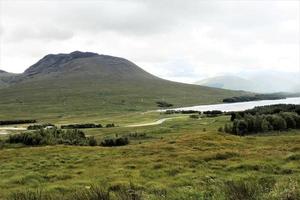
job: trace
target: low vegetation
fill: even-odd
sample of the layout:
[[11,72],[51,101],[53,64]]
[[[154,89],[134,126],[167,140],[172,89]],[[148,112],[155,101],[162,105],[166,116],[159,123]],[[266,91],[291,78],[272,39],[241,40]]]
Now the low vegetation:
[[156,103],[158,107],[165,108],[172,107],[173,105],[173,104],[163,101],[157,101]]
[[140,200],[144,199],[142,195],[142,191],[140,191],[135,185],[131,184],[128,186],[124,186],[117,188],[109,188],[101,186],[96,185],[88,186],[84,189],[76,189],[66,195],[59,194],[53,194],[41,191],[42,190],[36,190],[20,191],[12,193],[8,199],[9,200],[57,200],[55,199],[64,200]]
[[63,144],[66,145],[91,146],[95,146],[99,145],[108,147],[117,146],[123,146],[129,144],[129,140],[128,137],[121,137],[107,138],[102,141],[97,141],[94,136],[86,137],[84,132],[77,129],[61,130],[63,129],[52,128],[54,129],[42,129],[36,130],[32,132],[26,132],[18,134],[11,134],[7,140],[7,143],[14,144],[18,144],[18,143],[30,146],[53,145]]
[[[218,200],[222,199],[227,200],[300,200],[300,191],[298,182],[290,179],[282,182],[276,182],[275,178],[269,177],[258,178],[249,177],[247,178],[227,181],[222,183],[217,183],[218,188],[209,187],[205,192],[197,194],[192,193],[176,191],[167,190],[163,191],[154,191],[156,194],[153,199],[168,200],[202,199],[209,200]],[[83,189],[75,189],[65,195],[61,192],[51,193],[44,192],[40,190],[34,190],[20,191],[11,193],[7,200],[54,200],[58,199],[63,200],[141,200],[148,199],[146,195],[144,195],[146,188],[137,186],[131,183],[129,186],[107,187],[99,186],[95,185],[87,186]]]
[[44,124],[37,124],[31,125],[27,127],[27,130],[33,130],[44,129],[48,127],[55,128],[55,125],[50,123],[46,123]]
[[101,143],[101,146],[107,147],[120,146],[128,145],[129,144],[129,140],[128,137],[116,137],[114,138],[108,138],[104,139]]
[[164,114],[201,114],[201,112],[200,111],[190,110],[168,110],[164,112],[166,113]]
[[20,120],[4,120],[0,121],[0,125],[9,125],[20,124],[24,124],[35,123],[38,121],[34,120],[30,120],[32,119],[27,120],[23,120],[24,119]]
[[242,117],[246,114],[250,114],[254,115],[259,114],[277,114],[281,112],[294,112],[300,115],[300,105],[288,104],[276,104],[278,105],[261,106],[250,109],[245,111],[229,113],[231,114],[231,121],[233,121],[238,115]]
[[223,112],[219,110],[214,110],[210,111],[206,111],[202,113],[207,117],[215,117],[219,116],[223,114]]
[[[219,115],[213,118],[207,117],[204,113],[199,120],[195,120],[186,115],[156,126],[136,127],[126,127],[122,124],[115,128],[87,129],[73,137],[67,137],[71,141],[81,138],[73,145],[68,142],[60,144],[52,141],[63,140],[61,134],[76,131],[72,129],[64,130],[56,130],[65,133],[46,134],[48,139],[47,145],[29,145],[35,148],[28,148],[22,143],[6,143],[11,136],[0,136],[1,140],[6,142],[0,150],[0,199],[9,200],[50,200],[54,199],[69,200],[73,199],[90,200],[98,199],[119,200],[184,200],[188,199],[213,200],[299,200],[299,190],[300,178],[299,167],[300,161],[299,130],[295,129],[286,132],[268,131],[275,134],[259,134],[259,137],[253,135],[242,137],[224,133],[224,128],[217,130],[230,121],[230,115]],[[160,118],[164,118],[163,114],[146,113],[135,117],[142,117],[146,121],[154,121]],[[295,115],[295,112],[282,109],[277,113],[260,115],[281,115],[286,113]],[[29,135],[34,133],[51,132],[52,129],[41,129],[30,131],[26,131]],[[127,144],[131,144],[116,148],[110,147]],[[235,120],[242,119],[240,114]],[[27,141],[24,136],[20,141]],[[198,115],[197,112],[190,115]],[[36,141],[30,138],[28,141]],[[250,115],[246,112],[244,116]],[[265,109],[256,109],[262,111]]]
[[7,141],[12,144],[15,143],[21,143],[25,145],[35,146],[40,145],[54,145],[58,144],[75,145],[88,145],[89,143],[90,138],[85,136],[84,132],[81,131],[76,129],[64,131],[65,130],[58,129],[54,128],[56,129],[47,129],[49,130],[42,129],[31,132],[25,132],[23,133],[10,135]]
[[96,124],[88,123],[86,124],[76,124],[62,125],[61,128],[64,129],[78,129],[93,128],[100,128],[104,127],[100,124]]

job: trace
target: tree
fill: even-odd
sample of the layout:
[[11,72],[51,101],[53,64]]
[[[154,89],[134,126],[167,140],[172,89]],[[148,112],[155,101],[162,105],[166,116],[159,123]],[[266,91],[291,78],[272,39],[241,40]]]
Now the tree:
[[247,133],[248,133],[248,125],[246,121],[244,120],[235,120],[233,124],[233,129],[234,133],[238,135],[243,136]]

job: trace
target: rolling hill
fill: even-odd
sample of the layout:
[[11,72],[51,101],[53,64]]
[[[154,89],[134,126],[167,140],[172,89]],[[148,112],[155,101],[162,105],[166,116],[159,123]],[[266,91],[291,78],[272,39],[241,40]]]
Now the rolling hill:
[[244,92],[232,91],[201,86],[174,82],[162,79],[152,75],[131,62],[123,58],[116,57],[87,52],[81,52],[77,51],[69,54],[51,54],[46,56],[30,67],[23,73],[10,77],[5,87],[0,89],[0,119],[30,118],[47,119],[84,118],[84,119],[124,114],[136,111],[144,111],[158,109],[155,101],[165,101],[173,104],[177,107],[221,102],[223,98],[242,95]]
[[16,74],[9,73],[5,71],[1,70],[0,71],[0,88],[3,88],[8,86],[10,82],[12,77],[16,76]]

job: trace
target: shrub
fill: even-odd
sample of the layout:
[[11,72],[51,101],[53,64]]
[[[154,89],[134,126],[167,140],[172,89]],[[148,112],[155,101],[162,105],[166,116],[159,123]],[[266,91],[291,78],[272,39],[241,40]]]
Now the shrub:
[[284,118],[279,115],[275,114],[276,115],[271,115],[267,116],[267,120],[269,121],[272,126],[274,130],[281,130],[279,131],[286,130],[287,128],[287,124]]
[[131,182],[129,186],[130,187],[120,187],[119,189],[115,191],[115,193],[117,197],[117,199],[122,200],[142,200],[143,198],[142,199],[142,194],[140,190],[134,185]]
[[173,105],[173,104],[163,101],[157,101],[156,103],[158,107],[167,108],[168,107],[172,107]]
[[21,124],[35,123],[38,121],[34,120],[28,119],[30,120],[8,120],[0,121],[0,125],[6,125]]
[[267,197],[267,199],[271,199],[278,200],[276,199],[285,200],[300,200],[300,190],[299,183],[291,179],[287,180],[289,181],[282,181],[277,183],[272,189]]
[[113,123],[109,124],[108,125],[107,123],[106,128],[111,128],[115,127],[115,124]]
[[38,145],[53,145],[57,144],[76,145],[87,145],[91,144],[93,146],[97,143],[94,138],[86,138],[84,132],[81,131],[76,129],[74,130],[68,130],[66,131],[58,129],[51,129],[43,130],[45,129],[41,129],[33,132],[25,132],[20,134],[10,135],[8,139],[9,144],[10,143],[21,143],[25,145],[35,146]]
[[233,121],[232,126],[230,125],[225,125],[225,132],[243,136],[243,135],[256,133],[261,132],[266,132],[274,130],[277,131],[283,131],[289,129],[291,129],[300,128],[300,117],[297,113],[293,112],[279,112],[281,113],[271,114],[266,114],[268,115],[256,113],[257,114],[253,115],[249,113],[231,113]]
[[95,138],[93,137],[89,137],[88,140],[89,146],[97,146],[97,142]]
[[100,124],[96,124],[88,123],[86,124],[76,124],[62,125],[61,128],[64,129],[78,129],[93,128],[100,128],[104,127]]
[[71,196],[70,200],[72,199],[73,200],[110,200],[110,192],[106,189],[104,189],[100,187],[96,186],[92,186],[91,188],[77,191]]
[[8,200],[50,200],[55,199],[48,195],[44,194],[43,192],[39,190],[33,191],[28,190],[26,191],[21,191],[12,193],[9,197]]
[[0,139],[0,149],[4,148],[5,143],[6,142]]
[[229,181],[225,183],[225,199],[232,200],[255,200],[259,199],[260,190],[259,185],[250,181],[239,180],[237,181]]
[[237,135],[244,136],[248,131],[248,123],[244,120],[235,120],[233,123],[233,127],[232,129],[233,133]]
[[201,112],[200,111],[190,110],[168,110],[164,113],[167,114],[201,114]]
[[210,115],[218,115],[223,114],[223,112],[219,110],[213,110],[211,111],[207,111],[203,112],[203,114]]
[[129,143],[129,139],[126,137],[118,137],[114,138],[109,138],[105,139],[101,142],[101,146],[110,147],[117,146],[121,146],[128,145]]

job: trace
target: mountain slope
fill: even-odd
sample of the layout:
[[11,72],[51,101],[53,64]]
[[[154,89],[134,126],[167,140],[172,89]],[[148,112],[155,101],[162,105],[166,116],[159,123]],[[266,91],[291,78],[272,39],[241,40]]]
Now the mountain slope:
[[0,89],[0,118],[10,118],[31,117],[40,119],[45,118],[62,118],[92,116],[107,116],[136,111],[146,111],[152,109],[158,109],[155,102],[158,101],[166,101],[173,104],[177,107],[184,106],[221,102],[223,98],[241,95],[243,92],[232,91],[174,82],[161,79],[146,72],[133,63],[125,59],[121,58],[91,53],[74,52],[69,54],[48,55],[29,68],[22,74],[15,76],[8,87]]
[[11,81],[12,78],[16,76],[16,74],[5,72],[7,71],[0,70],[0,88],[3,88],[8,86]]

